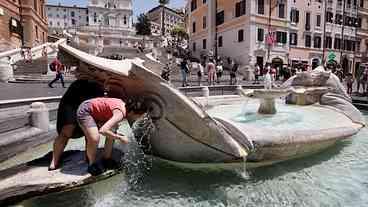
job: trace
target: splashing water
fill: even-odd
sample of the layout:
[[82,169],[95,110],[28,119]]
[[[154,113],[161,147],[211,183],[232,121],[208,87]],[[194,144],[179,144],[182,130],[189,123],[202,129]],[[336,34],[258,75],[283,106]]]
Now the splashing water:
[[243,168],[241,172],[240,173],[241,177],[246,180],[249,180],[250,179],[250,175],[247,171],[246,165],[247,157],[243,157]]
[[151,136],[155,131],[156,128],[149,114],[145,114],[143,117],[135,121],[132,127],[133,133],[135,138],[139,145],[143,150],[146,154],[151,154],[151,147],[152,149],[151,142]]
[[128,153],[122,159],[122,163],[123,161],[125,168],[125,172],[130,175],[128,176],[130,185],[131,188],[135,188],[139,183],[146,175],[152,168],[153,159],[152,156],[148,156],[151,152],[151,136],[155,131],[156,128],[151,118],[147,113],[143,117],[135,121],[131,128],[133,133],[133,137],[135,138],[136,142],[130,142],[128,149]]

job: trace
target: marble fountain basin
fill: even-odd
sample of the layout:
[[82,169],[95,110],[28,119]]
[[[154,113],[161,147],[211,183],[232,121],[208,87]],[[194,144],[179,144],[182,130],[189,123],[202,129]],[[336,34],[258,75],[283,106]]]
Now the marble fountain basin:
[[[145,139],[144,143],[150,143],[149,150],[145,153],[176,163],[184,163],[193,165],[210,164],[228,164],[239,163],[245,160],[255,166],[268,164],[316,152],[332,145],[338,141],[350,137],[358,132],[365,124],[355,120],[336,107],[326,106],[317,104],[305,106],[295,105],[288,105],[277,98],[290,92],[283,90],[267,92],[260,90],[255,93],[255,97],[264,100],[266,96],[272,96],[278,112],[260,116],[257,110],[260,104],[258,99],[249,99],[240,96],[230,97],[188,98],[147,68],[140,60],[128,60],[122,61],[108,60],[90,55],[64,44],[59,46],[59,57],[64,64],[77,67],[76,75],[77,79],[92,79],[99,82],[109,89],[110,96],[125,99],[132,96],[139,96],[144,98],[156,130],[146,137],[136,137],[141,141]],[[244,106],[248,111],[242,118],[237,115],[242,114],[242,104],[245,99],[249,103]],[[335,99],[331,95],[326,98],[328,103]],[[360,112],[354,111],[354,115],[360,116]],[[294,120],[298,119],[298,126]],[[348,104],[345,106],[354,107]]]

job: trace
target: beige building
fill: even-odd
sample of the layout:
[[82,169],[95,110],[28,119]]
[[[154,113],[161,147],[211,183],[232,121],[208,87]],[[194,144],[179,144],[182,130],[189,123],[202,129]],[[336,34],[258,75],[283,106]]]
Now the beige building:
[[[160,34],[163,34],[168,35],[174,27],[180,25],[180,26],[184,26],[184,16],[183,12],[166,7],[160,5],[156,7],[147,12],[147,16],[151,22],[154,27],[156,29],[157,24],[160,25]],[[162,17],[165,16],[164,18]]]
[[44,8],[45,6],[45,0],[0,0],[0,51],[8,50],[14,48],[18,48],[22,46],[31,47],[47,42],[47,19]]
[[[235,59],[250,74],[255,63],[262,65],[270,63],[277,67],[292,65],[312,68],[322,63],[324,54],[325,59],[332,52],[336,56],[335,60],[343,65],[345,72],[351,72],[363,62],[363,57],[366,52],[367,24],[367,0],[338,0],[312,0],[305,1],[285,0],[189,0],[187,4],[188,16],[187,24],[189,28],[190,40],[190,48],[194,56],[198,56],[214,53],[220,56]],[[344,25],[341,24],[344,17]],[[345,1],[345,10],[343,8]]]
[[[242,65],[247,72],[251,72],[253,67],[257,63],[262,66],[267,62],[271,62],[280,67],[288,62],[289,51],[288,36],[288,28],[287,1],[279,1],[280,5],[273,4],[270,15],[270,8],[266,1],[226,0],[193,0],[188,2],[188,6],[189,16],[188,23],[190,35],[190,47],[194,55],[198,57],[204,55],[213,53],[223,57],[229,57]],[[273,41],[272,45],[266,43],[269,31],[272,35]]]

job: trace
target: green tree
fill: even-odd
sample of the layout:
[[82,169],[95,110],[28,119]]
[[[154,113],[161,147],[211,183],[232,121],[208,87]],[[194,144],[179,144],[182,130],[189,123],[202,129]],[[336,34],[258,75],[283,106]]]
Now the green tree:
[[176,38],[177,41],[181,41],[185,39],[188,39],[189,37],[189,36],[184,27],[179,26],[175,26],[172,30],[171,32],[171,36],[175,38]]
[[139,35],[147,36],[151,35],[151,23],[147,16],[144,14],[140,14],[138,18],[137,19],[137,23],[135,25],[136,31],[138,36]]
[[159,3],[163,8],[162,15],[162,19],[161,32],[164,37],[165,33],[165,13],[166,5],[169,4],[170,1],[168,0],[160,0],[158,1]]

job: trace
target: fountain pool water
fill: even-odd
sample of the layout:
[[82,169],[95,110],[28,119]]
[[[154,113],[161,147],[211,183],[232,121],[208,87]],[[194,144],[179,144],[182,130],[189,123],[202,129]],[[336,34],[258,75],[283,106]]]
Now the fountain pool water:
[[[217,105],[208,109],[207,112],[210,116],[222,118],[230,120],[234,122],[241,127],[243,125],[266,128],[272,128],[280,130],[294,130],[306,128],[313,129],[323,129],[330,125],[336,121],[336,117],[340,117],[344,120],[349,121],[343,114],[338,114],[332,110],[326,110],[326,108],[317,106],[308,106],[286,105],[282,99],[276,100],[277,108],[277,114],[273,115],[266,115],[257,113],[260,101],[255,99],[248,99],[247,104],[239,103],[231,103],[231,105]],[[338,126],[343,122],[339,122],[334,126]]]
[[[155,159],[151,160],[144,157],[134,142],[130,145],[124,173],[103,181],[76,190],[53,194],[24,201],[17,206],[40,207],[56,206],[65,207],[94,206],[98,207],[139,206],[286,206],[366,206],[368,202],[367,182],[368,178],[368,129],[362,129],[354,138],[341,142],[321,153],[305,158],[292,160],[266,167],[257,168],[248,170],[248,176],[245,180],[238,170],[195,169],[181,168]],[[5,163],[0,164],[0,169],[9,166],[32,159],[41,155],[51,149],[51,144],[48,144],[19,156]],[[240,122],[249,119],[254,119],[260,123],[268,123],[250,112],[257,108],[255,103],[247,103],[247,116],[242,118],[236,115],[241,112],[233,107],[233,114],[228,116],[236,119]],[[287,113],[279,119],[288,120],[284,117],[298,116],[301,112],[295,111],[291,108],[285,112],[282,106],[278,108],[280,113]],[[75,140],[69,145],[69,149],[83,148],[83,139]],[[272,115],[263,118],[279,123]],[[123,126],[121,130],[128,134],[129,127]],[[216,114],[216,108],[212,108],[209,113]],[[146,167],[146,162],[150,162],[149,168]],[[280,120],[279,127],[284,127]],[[218,106],[224,109],[229,106]]]

